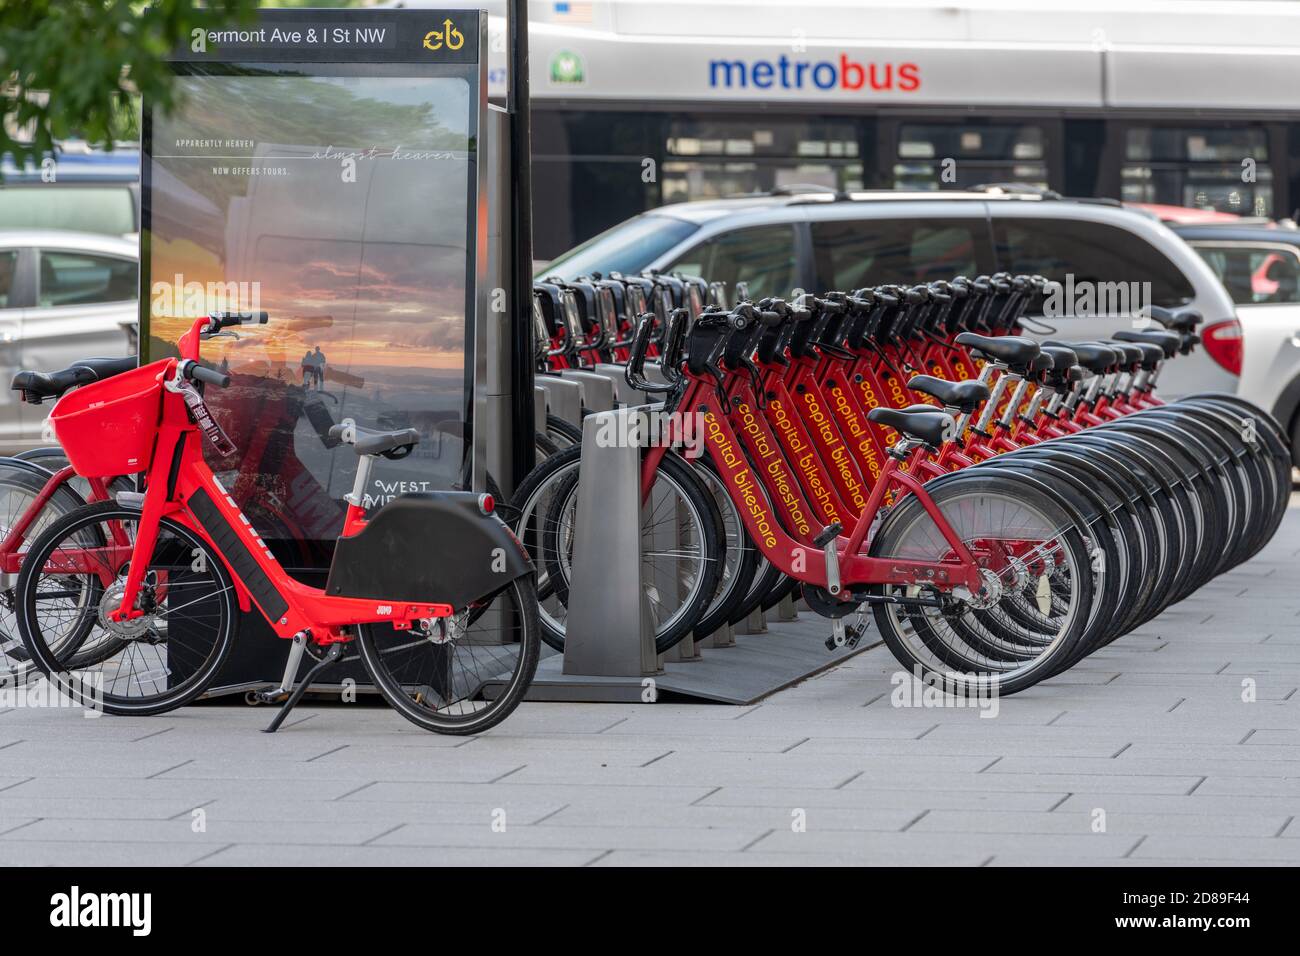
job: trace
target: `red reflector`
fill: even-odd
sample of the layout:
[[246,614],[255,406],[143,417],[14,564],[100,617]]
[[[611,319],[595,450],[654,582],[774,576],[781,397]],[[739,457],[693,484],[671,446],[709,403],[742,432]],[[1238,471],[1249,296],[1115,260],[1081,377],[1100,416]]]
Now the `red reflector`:
[[1243,344],[1242,327],[1236,318],[1212,324],[1203,328],[1201,333],[1202,341],[1206,351],[1213,360],[1224,369],[1235,375],[1241,375],[1243,359]]
[[495,501],[492,495],[488,494],[482,494],[479,498],[479,506],[482,513],[486,515],[493,513],[495,506]]

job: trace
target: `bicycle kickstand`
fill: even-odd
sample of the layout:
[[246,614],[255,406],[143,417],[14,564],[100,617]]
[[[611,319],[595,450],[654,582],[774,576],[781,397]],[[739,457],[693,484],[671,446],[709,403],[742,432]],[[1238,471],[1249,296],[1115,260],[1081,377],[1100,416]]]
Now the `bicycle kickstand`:
[[316,678],[325,670],[338,661],[342,654],[344,646],[343,642],[336,642],[331,645],[321,660],[316,663],[298,683],[289,697],[285,700],[280,709],[270,723],[263,732],[268,733],[275,733],[293,708],[301,699]]

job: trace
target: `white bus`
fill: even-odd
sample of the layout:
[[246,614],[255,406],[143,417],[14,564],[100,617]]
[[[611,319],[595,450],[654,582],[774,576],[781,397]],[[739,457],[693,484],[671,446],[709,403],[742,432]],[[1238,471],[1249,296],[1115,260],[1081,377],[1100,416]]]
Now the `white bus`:
[[[535,255],[545,259],[638,212],[664,203],[811,183],[840,188],[956,189],[991,182],[1024,182],[1076,196],[1098,196],[1274,217],[1290,216],[1300,197],[1300,4],[1262,0],[1076,0],[1069,2],[918,0],[873,3],[860,0],[627,0],[583,3],[534,1],[530,13]],[[492,79],[496,94],[505,93],[505,44],[497,39]],[[492,14],[504,14],[503,1],[485,3]],[[501,37],[504,20],[493,17],[494,35]]]

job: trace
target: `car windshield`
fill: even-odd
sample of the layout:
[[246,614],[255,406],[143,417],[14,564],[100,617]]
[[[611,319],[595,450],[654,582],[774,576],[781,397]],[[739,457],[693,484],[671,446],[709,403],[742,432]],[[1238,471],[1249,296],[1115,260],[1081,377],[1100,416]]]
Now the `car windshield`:
[[615,271],[630,274],[640,273],[663,254],[698,229],[697,225],[664,215],[641,215],[615,226],[558,257],[539,272],[538,277],[555,276],[567,279],[596,272],[606,275]]

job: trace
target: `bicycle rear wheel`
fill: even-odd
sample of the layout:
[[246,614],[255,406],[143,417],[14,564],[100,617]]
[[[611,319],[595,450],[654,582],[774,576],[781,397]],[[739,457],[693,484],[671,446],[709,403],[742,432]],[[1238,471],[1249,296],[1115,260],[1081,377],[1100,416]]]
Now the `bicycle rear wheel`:
[[[85,504],[80,497],[66,486],[60,487],[35,517],[27,529],[23,542],[9,542],[12,529],[34,505],[47,480],[31,466],[24,467],[12,461],[0,459],[0,539],[15,548],[15,554],[24,560],[32,542],[55,521]],[[0,575],[0,685],[15,686],[24,682],[36,668],[21,641],[16,620],[16,585],[18,574]]]
[[536,591],[532,576],[517,579],[502,590],[470,605],[448,619],[430,621],[426,627],[397,632],[389,625],[360,625],[357,645],[364,665],[387,702],[404,717],[424,729],[440,733],[464,735],[482,732],[503,720],[518,706],[535,674],[541,642]]
[[163,519],[136,606],[145,614],[126,622],[112,622],[107,615],[118,607],[134,545],[139,513],[110,502],[102,502],[79,509],[56,522],[33,543],[19,577],[16,593],[18,626],[25,647],[40,670],[81,706],[121,715],[148,715],[169,711],[193,701],[206,690],[229,654],[237,624],[233,585],[220,556],[194,532],[170,519]]

